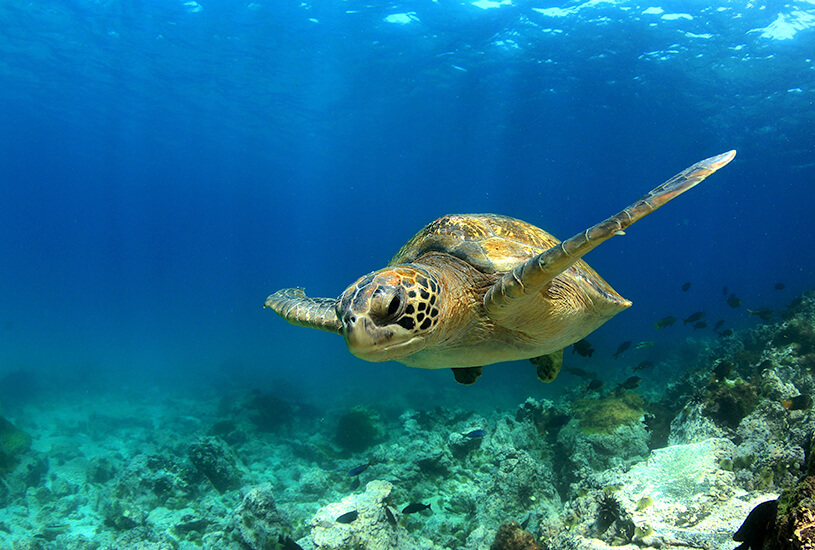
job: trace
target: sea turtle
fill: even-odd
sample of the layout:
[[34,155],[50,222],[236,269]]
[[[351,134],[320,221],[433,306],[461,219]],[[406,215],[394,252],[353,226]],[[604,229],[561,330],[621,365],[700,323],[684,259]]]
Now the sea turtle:
[[269,296],[264,304],[293,324],[342,334],[351,353],[362,359],[376,362],[395,360],[406,365],[426,369],[452,368],[458,383],[473,384],[484,365],[529,358],[538,368],[538,377],[545,381],[553,381],[561,366],[563,348],[582,339],[631,304],[610,287],[581,257],[592,249],[693,186],[732,160],[736,151],[730,151],[692,165],[612,217],[562,242],[543,230],[521,220],[494,214],[448,215],[433,221],[402,246],[386,267],[359,278],[336,299],[307,297],[302,288],[283,289]]

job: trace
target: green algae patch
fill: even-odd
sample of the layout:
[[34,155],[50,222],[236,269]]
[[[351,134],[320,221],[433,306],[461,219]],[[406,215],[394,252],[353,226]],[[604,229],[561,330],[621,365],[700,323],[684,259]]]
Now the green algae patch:
[[17,463],[17,456],[28,451],[31,444],[31,436],[27,433],[14,427],[9,421],[0,416],[0,472],[7,472],[13,470]]
[[588,435],[593,434],[607,435],[613,433],[618,427],[639,421],[644,413],[644,401],[637,393],[628,392],[618,396],[611,395],[600,399],[578,399],[572,406],[579,421],[579,425],[582,432]]
[[753,412],[759,402],[759,398],[752,386],[744,382],[738,381],[734,383],[722,383],[715,386],[709,391],[702,408],[702,414],[712,420],[719,426],[725,426],[732,429],[736,429],[743,418]]

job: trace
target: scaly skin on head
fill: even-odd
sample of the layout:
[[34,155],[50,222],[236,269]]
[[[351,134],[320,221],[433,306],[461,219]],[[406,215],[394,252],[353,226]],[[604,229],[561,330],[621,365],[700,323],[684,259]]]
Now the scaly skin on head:
[[[401,360],[431,345],[445,347],[445,340],[455,339],[449,345],[460,345],[458,335],[472,335],[472,329],[484,293],[494,281],[494,277],[483,276],[483,285],[473,285],[473,269],[464,262],[446,255],[430,252],[413,263],[391,266],[369,274],[359,279],[340,296],[337,305],[337,314],[343,325],[342,331],[349,349],[354,355],[369,361]],[[437,330],[442,323],[445,330]]]
[[337,306],[337,314],[343,325],[342,331],[349,349],[354,355],[369,361],[397,360],[426,346],[426,339],[438,325],[440,317],[439,284],[432,272],[417,265],[408,264],[389,267],[362,277],[352,285],[340,296]]

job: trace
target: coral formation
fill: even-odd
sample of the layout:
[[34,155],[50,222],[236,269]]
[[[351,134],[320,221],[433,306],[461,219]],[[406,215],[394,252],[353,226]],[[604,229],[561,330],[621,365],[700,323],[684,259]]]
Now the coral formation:
[[13,424],[3,417],[0,417],[0,473],[7,472],[13,470],[18,463],[20,455],[28,451],[31,445],[31,436],[27,433],[16,428]]
[[737,428],[742,419],[749,415],[759,403],[759,398],[754,389],[751,385],[743,382],[730,383],[724,382],[712,388],[701,412],[719,425],[732,429]]
[[539,550],[540,548],[532,534],[522,528],[520,523],[516,521],[511,521],[501,524],[499,527],[494,540],[490,547],[490,550]]
[[233,526],[236,538],[250,550],[261,550],[277,548],[279,538],[288,536],[290,528],[288,518],[277,509],[273,493],[273,488],[269,483],[249,489],[245,494],[240,504],[233,513]]
[[643,399],[637,394],[630,391],[619,396],[612,395],[599,399],[578,399],[573,405],[575,413],[579,419],[581,430],[587,434],[612,434],[618,427],[635,422],[641,419],[643,415]]
[[234,454],[224,442],[216,437],[203,437],[189,446],[188,455],[191,462],[200,473],[207,478],[218,491],[222,492],[238,488],[240,484],[242,475],[238,461]]
[[336,430],[335,441],[342,448],[351,452],[360,452],[365,450],[375,443],[378,435],[371,413],[364,409],[360,408],[355,408],[339,417]]

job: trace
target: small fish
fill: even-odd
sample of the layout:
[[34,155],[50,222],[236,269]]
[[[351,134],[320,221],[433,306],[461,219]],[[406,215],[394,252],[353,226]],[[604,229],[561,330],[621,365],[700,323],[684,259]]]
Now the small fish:
[[769,321],[774,314],[774,310],[767,308],[760,308],[756,310],[746,310],[750,313],[749,317],[756,316],[760,318],[765,321]]
[[581,356],[586,357],[591,357],[595,350],[587,340],[581,339],[573,344],[572,354],[577,353]]
[[778,500],[766,501],[756,506],[749,514],[741,526],[733,536],[733,540],[737,542],[743,542],[734,550],[760,550],[763,548],[765,537],[771,530],[771,526],[775,524],[778,504]]
[[638,343],[633,347],[636,349],[643,349],[654,346],[654,341],[644,341]]
[[287,536],[283,535],[278,535],[278,539],[277,542],[281,550],[303,550],[301,546],[297,544],[294,540]]
[[586,387],[587,391],[597,391],[603,387],[605,383],[601,380],[597,379],[592,379]]
[[476,429],[469,432],[462,434],[461,435],[468,438],[480,438],[484,437],[487,433],[486,430],[482,429]]
[[520,524],[521,529],[526,530],[529,524],[531,518],[531,514],[529,514],[525,520]]
[[782,405],[785,409],[792,410],[806,410],[811,408],[813,404],[813,400],[812,397],[806,394],[802,394],[797,396],[793,397],[789,400],[783,400]]
[[384,505],[384,510],[386,517],[387,520],[390,525],[395,527],[397,525],[397,521],[393,513],[387,505]]
[[735,332],[731,329],[727,329],[719,333],[719,336],[722,337],[728,337],[733,335],[734,333]]
[[703,311],[699,311],[694,313],[688,318],[683,320],[685,325],[689,323],[693,323],[698,321],[705,317],[706,313]]
[[355,477],[352,481],[350,487],[350,491],[354,491],[359,488],[361,483],[359,477]]
[[613,355],[616,360],[624,351],[625,351],[631,347],[632,343],[631,341],[626,341],[621,344]]
[[654,362],[646,360],[641,362],[632,369],[632,370],[637,371],[646,369],[650,368],[654,366]]
[[741,306],[742,302],[743,301],[734,294],[730,294],[726,301],[727,304],[732,308],[737,308]]
[[691,283],[689,282],[687,282],[682,285],[682,291],[688,291],[691,287]]
[[727,296],[729,291],[728,288],[729,287],[725,285],[723,288],[723,295]]
[[707,323],[704,321],[698,321],[692,325],[694,329],[695,330],[705,328],[707,327]]
[[673,316],[668,316],[658,320],[655,324],[656,329],[660,329],[672,326],[677,320],[677,318]]
[[595,374],[584,370],[579,368],[564,367],[564,371],[584,379],[591,379],[595,377]]
[[363,464],[353,468],[352,469],[348,471],[347,475],[350,476],[357,476],[359,475],[368,469],[371,465],[370,461],[369,463]]
[[416,503],[411,503],[405,507],[402,511],[403,514],[410,514],[422,511],[428,509],[432,506],[430,504]]
[[774,288],[777,290],[784,290],[786,287],[787,286],[783,283],[777,283]]
[[734,365],[732,361],[720,361],[717,365],[712,372],[713,376],[713,380],[718,381],[723,381],[732,370]]
[[358,511],[354,510],[341,515],[335,519],[336,523],[349,524],[356,520],[359,516]]
[[718,332],[718,329],[722,327],[725,323],[725,320],[719,320],[714,326],[713,328],[714,332]]
[[637,388],[640,384],[643,379],[637,376],[632,376],[622,383],[618,383],[618,387],[628,390],[632,390]]

